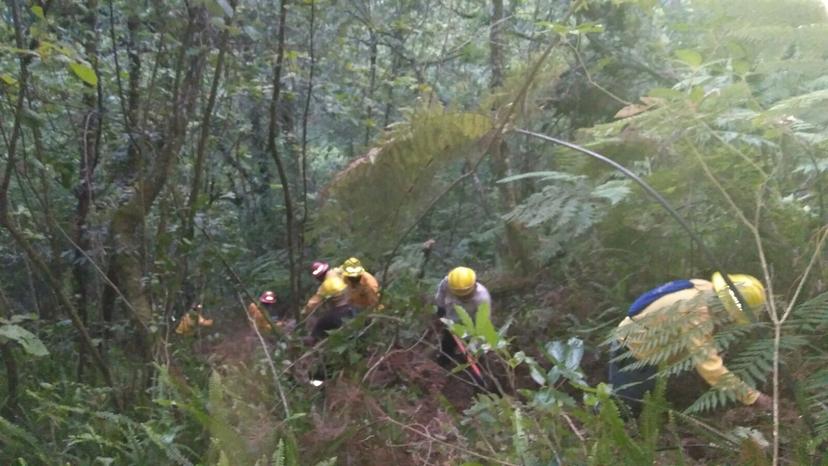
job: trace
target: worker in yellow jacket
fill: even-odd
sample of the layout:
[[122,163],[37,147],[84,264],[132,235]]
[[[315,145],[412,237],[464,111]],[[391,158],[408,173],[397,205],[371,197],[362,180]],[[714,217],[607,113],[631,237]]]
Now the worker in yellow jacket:
[[342,278],[342,271],[341,267],[331,268],[327,262],[321,261],[314,261],[310,269],[311,274],[320,284],[316,292],[308,301],[301,311],[302,314],[312,314],[325,300],[323,285],[326,279],[336,276]]
[[272,331],[272,327],[264,315],[265,312],[270,317],[277,301],[276,294],[272,291],[264,291],[259,298],[259,306],[255,303],[250,303],[247,311],[249,316],[253,321],[257,329],[262,333],[267,333]]
[[369,309],[375,307],[379,301],[379,284],[372,274],[368,273],[357,258],[351,257],[343,263],[341,267],[330,268],[328,264],[320,261],[314,262],[311,268],[311,274],[321,283],[316,292],[308,301],[302,310],[302,314],[312,314],[325,300],[323,285],[328,278],[335,277],[341,278],[347,286],[347,292],[350,305],[357,309]]
[[[768,410],[772,405],[771,398],[746,384],[726,368],[714,342],[715,324],[724,322],[747,323],[747,317],[719,272],[713,274],[712,281],[696,279],[669,282],[642,295],[630,306],[627,316],[614,331],[612,353],[609,370],[609,381],[613,385],[615,394],[636,412],[640,410],[640,403],[645,393],[654,387],[658,363],[676,363],[689,359],[700,376],[711,386],[732,391],[743,404]],[[765,304],[765,288],[759,280],[749,275],[736,274],[729,276],[751,309],[758,310]],[[718,316],[708,303],[714,303],[717,298],[726,312]],[[649,363],[639,367],[625,367],[637,361]],[[627,357],[622,356],[628,351]]]
[[350,305],[358,309],[367,309],[375,307],[379,302],[379,285],[375,277],[365,270],[359,259],[351,257],[342,264],[341,269],[341,273],[348,287],[349,301]]
[[342,326],[348,320],[356,316],[357,310],[349,304],[347,285],[343,279],[337,275],[332,275],[324,280],[320,288],[323,301],[320,307],[321,310],[317,319],[312,323],[311,338],[310,342],[314,343],[326,337],[329,332]]

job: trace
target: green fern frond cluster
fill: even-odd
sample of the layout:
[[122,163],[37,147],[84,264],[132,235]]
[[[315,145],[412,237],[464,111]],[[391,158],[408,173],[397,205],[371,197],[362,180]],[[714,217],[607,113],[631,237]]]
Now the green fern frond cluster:
[[502,217],[505,221],[519,223],[529,228],[541,228],[544,234],[539,238],[544,247],[538,253],[541,263],[559,253],[567,243],[575,240],[601,219],[608,206],[619,202],[630,193],[630,188],[626,181],[612,180],[598,186],[591,186],[587,177],[571,175],[563,172],[539,172],[504,179],[500,182],[513,182],[531,175],[549,183],[540,191],[532,194],[524,201]]
[[[471,145],[492,129],[492,120],[480,114],[424,110],[414,115],[409,122],[396,125],[387,135],[384,142],[353,162],[333,179],[323,194],[325,198],[316,226],[318,230],[349,231],[349,237],[358,243],[352,246],[363,251],[383,251],[395,241],[399,235],[433,198],[442,181],[438,174],[450,164],[467,156]],[[336,233],[328,236],[340,236]]]

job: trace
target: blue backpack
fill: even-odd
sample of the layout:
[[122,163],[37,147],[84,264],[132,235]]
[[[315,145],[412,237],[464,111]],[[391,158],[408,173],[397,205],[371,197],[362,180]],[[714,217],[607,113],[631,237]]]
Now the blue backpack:
[[633,317],[638,314],[644,309],[656,300],[668,294],[686,289],[693,288],[694,286],[691,280],[683,279],[669,282],[648,291],[639,296],[631,305],[627,313],[628,317]]

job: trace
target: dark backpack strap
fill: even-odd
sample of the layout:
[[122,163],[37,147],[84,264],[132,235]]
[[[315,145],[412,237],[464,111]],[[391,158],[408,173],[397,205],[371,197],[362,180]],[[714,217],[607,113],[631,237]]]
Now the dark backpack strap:
[[627,317],[633,317],[638,314],[649,305],[658,299],[668,294],[695,287],[690,280],[683,279],[669,282],[648,291],[639,296],[631,305],[627,313]]

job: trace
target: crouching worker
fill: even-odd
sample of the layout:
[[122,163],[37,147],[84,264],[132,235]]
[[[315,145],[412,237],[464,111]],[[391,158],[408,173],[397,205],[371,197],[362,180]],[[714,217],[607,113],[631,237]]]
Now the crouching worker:
[[379,285],[375,277],[366,271],[358,258],[351,257],[342,264],[341,269],[341,273],[348,287],[349,303],[356,308],[360,310],[374,308],[379,303]]
[[[475,271],[467,267],[456,267],[450,271],[446,277],[439,283],[435,298],[437,309],[437,317],[446,318],[456,322],[458,317],[454,307],[460,306],[474,319],[479,306],[485,303],[491,307],[491,297],[485,286],[478,282]],[[448,328],[444,328],[441,337],[439,362],[445,365],[453,360],[458,361],[459,349],[455,339]]]
[[199,327],[211,327],[213,324],[213,319],[208,319],[203,316],[203,308],[201,304],[198,304],[193,306],[191,310],[184,314],[181,318],[176,328],[175,332],[180,335],[187,336],[193,335]]
[[324,300],[320,306],[320,310],[319,315],[312,327],[310,343],[315,343],[327,336],[328,332],[341,327],[345,321],[356,316],[356,310],[349,304],[347,289],[347,285],[341,277],[335,275],[328,278],[323,282],[319,290]]
[[[250,303],[247,310],[249,316],[253,321],[256,327],[260,333],[267,333],[272,332],[272,327],[268,319],[274,311],[277,300],[276,294],[272,291],[264,291],[259,298],[259,306],[255,303]],[[268,317],[268,318],[265,318],[265,312]]]
[[[694,366],[699,375],[711,386],[723,390],[731,390],[742,403],[766,410],[772,406],[772,399],[749,386],[728,370],[718,352],[713,338],[715,326],[727,323],[746,324],[748,319],[723,277],[717,271],[710,281],[697,279],[672,281],[641,295],[630,307],[627,316],[614,331],[609,369],[609,380],[614,388],[614,392],[636,415],[640,413],[644,394],[654,388],[658,363],[676,364],[687,361]],[[750,308],[755,311],[761,308],[765,302],[765,288],[759,280],[749,275],[736,274],[729,276]]]

